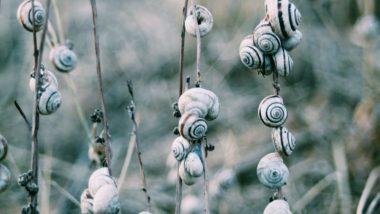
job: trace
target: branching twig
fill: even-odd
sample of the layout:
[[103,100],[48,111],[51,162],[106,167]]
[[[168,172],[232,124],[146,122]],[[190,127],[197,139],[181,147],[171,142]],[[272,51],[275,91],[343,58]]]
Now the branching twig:
[[24,113],[22,109],[19,105],[15,99],[14,104],[22,117],[27,125],[29,130],[31,131],[32,130],[32,126],[31,124]]
[[193,0],[191,2],[193,13],[194,23],[196,23],[196,41],[197,45],[196,62],[196,87],[200,87],[201,79],[200,63],[201,51],[201,40],[199,26],[197,23],[198,23],[198,18],[196,12],[196,7]]

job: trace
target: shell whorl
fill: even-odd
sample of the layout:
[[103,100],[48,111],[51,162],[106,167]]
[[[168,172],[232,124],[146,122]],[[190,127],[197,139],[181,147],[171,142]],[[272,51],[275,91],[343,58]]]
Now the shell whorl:
[[295,147],[295,138],[293,135],[287,128],[283,127],[277,127],[279,128],[274,128],[272,131],[272,140],[276,151],[287,156],[290,156],[292,153]]
[[264,210],[263,214],[292,214],[292,212],[290,210],[288,202],[284,201],[286,200],[279,199],[277,200],[275,200],[269,203]]
[[[199,28],[200,36],[202,37],[208,34],[211,30],[213,26],[213,17],[211,13],[206,7],[199,5],[195,5],[195,14],[192,7],[187,11],[187,16],[185,22],[185,28],[187,32],[188,33],[193,36],[196,36],[196,27],[198,24]],[[194,17],[194,13],[195,15],[197,17]]]
[[182,160],[179,167],[178,172],[179,175],[183,181],[186,185],[193,185],[195,183],[196,179],[196,178],[190,175],[185,168],[185,160]]
[[287,118],[287,110],[283,103],[283,101],[281,97],[277,95],[272,95],[265,97],[261,102],[258,109],[258,111],[259,117],[263,123],[267,126],[272,127],[277,127],[282,126],[285,122]]
[[190,144],[186,139],[181,136],[179,136],[173,141],[172,146],[172,152],[174,156],[177,161],[180,161],[184,159],[188,153],[190,149]]
[[[43,27],[43,25],[45,21],[45,11],[42,5],[39,1],[36,0],[34,3],[34,14],[32,14],[32,0],[26,0],[21,3],[18,8],[17,13],[17,17],[19,21],[20,24],[27,30],[31,32],[33,32],[33,28],[35,28],[36,32],[40,31]],[[34,17],[34,23],[33,20],[33,15]]]
[[284,50],[290,51],[294,49],[302,40],[303,35],[301,31],[297,30],[296,30],[294,34],[291,36],[287,38],[283,41],[283,47],[286,49]]
[[94,197],[93,204],[93,210],[95,214],[115,214],[119,213],[120,209],[120,205],[117,187],[114,185],[110,184],[106,184],[99,188],[99,189]]
[[181,117],[179,121],[179,125],[178,126],[180,134],[186,139],[190,141],[193,141],[198,140],[205,136],[205,135],[207,131],[207,125],[205,120],[204,119],[192,114],[185,112]]
[[199,155],[195,152],[190,152],[185,159],[184,164],[184,165],[186,172],[188,172],[190,176],[195,177],[200,177],[203,173],[204,167]]
[[257,167],[257,175],[260,182],[261,183],[265,186],[272,189],[276,188],[280,188],[286,184],[289,173],[287,166],[284,164],[282,159],[279,153],[276,152],[265,155],[260,161]]
[[44,91],[43,91],[39,100],[38,106],[38,110],[40,114],[44,115],[48,115],[53,113],[57,111],[60,106],[62,102],[62,98],[60,92],[56,89],[53,87],[49,87]]
[[257,48],[253,45],[248,45],[243,47],[242,47],[239,52],[241,61],[247,68],[254,69],[259,69],[263,64],[263,53]]
[[68,72],[72,71],[75,67],[77,62],[77,57],[75,53],[65,45],[61,45],[61,46],[51,49],[49,57],[52,62],[58,71],[64,72]]
[[286,50],[282,47],[278,50],[278,51],[273,57],[275,64],[276,69],[279,75],[286,77],[292,72],[293,66],[293,61],[292,59]]
[[211,91],[206,89],[200,88],[192,88],[185,91],[180,97],[178,101],[178,108],[181,114],[187,112],[197,116],[201,118],[205,118],[207,120],[213,120],[217,118],[219,114],[220,110],[220,106],[218,97]]
[[6,158],[8,150],[8,143],[6,139],[3,135],[0,134],[0,161],[4,160]]
[[263,20],[260,23],[255,29],[254,32],[254,42],[256,47],[262,51],[262,53],[267,54],[272,54],[276,53],[281,45],[281,41],[279,37],[274,33],[270,24],[268,21]]
[[102,167],[93,172],[90,177],[88,183],[88,187],[89,193],[93,196],[95,196],[100,188],[105,185],[112,185],[116,186],[116,182],[115,181],[110,175],[107,167]]
[[11,174],[11,173],[7,167],[1,164],[0,165],[0,193],[6,190],[10,184]]

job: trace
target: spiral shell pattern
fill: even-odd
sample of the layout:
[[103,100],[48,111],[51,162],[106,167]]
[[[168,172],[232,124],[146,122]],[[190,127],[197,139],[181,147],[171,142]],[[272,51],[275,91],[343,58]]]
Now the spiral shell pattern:
[[[19,21],[20,24],[27,30],[31,32],[33,32],[33,27],[35,27],[36,32],[40,31],[43,27],[45,20],[45,11],[42,5],[39,1],[35,0],[34,5],[34,15],[32,12],[32,0],[26,0],[21,3],[18,8],[17,13],[17,17]],[[34,17],[34,23],[33,20],[33,15]]]
[[246,46],[241,48],[239,53],[240,55],[241,62],[248,68],[253,69],[257,69],[263,66],[263,54],[259,49],[252,45],[248,45]]
[[272,140],[276,151],[287,156],[290,156],[292,153],[295,147],[295,138],[293,135],[287,128],[283,127],[277,127],[279,128],[274,128],[272,131]]
[[267,54],[272,54],[276,53],[281,45],[281,41],[279,37],[273,32],[270,23],[264,20],[260,22],[260,24],[255,28],[254,33],[254,42],[256,47],[262,51],[262,53]]
[[115,214],[119,213],[120,209],[120,204],[119,200],[118,191],[115,185],[106,184],[99,188],[99,189],[94,197],[93,204],[93,210],[95,214]]
[[5,166],[1,164],[0,165],[0,193],[6,190],[10,184],[11,174],[8,168]]
[[301,41],[303,36],[302,32],[298,30],[296,30],[294,34],[291,36],[287,38],[283,41],[283,47],[286,49],[284,50],[290,51],[294,49]]
[[293,68],[293,61],[291,57],[290,57],[288,53],[285,49],[281,47],[278,51],[274,56],[274,60],[277,71],[279,75],[286,77],[290,74]]
[[190,149],[190,143],[184,138],[180,136],[175,139],[172,145],[172,152],[176,160],[180,161],[184,159],[188,153]]
[[263,123],[267,126],[272,127],[277,127],[281,126],[285,123],[288,114],[286,108],[283,103],[283,101],[281,97],[277,95],[272,95],[265,97],[261,102],[258,109],[258,111],[259,117]]
[[[196,32],[197,24],[199,27],[200,36],[202,37],[208,34],[211,30],[213,26],[213,17],[211,13],[206,7],[199,5],[195,5],[195,14],[192,7],[188,10],[187,15],[185,22],[185,26],[186,32],[193,36],[196,36]],[[195,15],[197,17],[194,17],[194,13]]]
[[3,135],[0,134],[0,161],[4,160],[6,158],[8,150],[8,143],[6,139]]
[[190,141],[193,141],[198,140],[205,136],[207,129],[207,125],[205,120],[204,119],[186,112],[186,113],[182,115],[179,121],[179,125],[178,126],[180,134],[186,139]]
[[59,91],[52,87],[48,87],[45,91],[42,92],[38,105],[38,110],[40,114],[44,115],[48,115],[53,113],[57,111],[61,104],[62,100],[61,95]]
[[68,72],[72,71],[75,67],[77,62],[77,57],[75,53],[66,46],[62,45],[52,49],[49,56],[50,59],[58,71],[64,72]]
[[275,200],[269,203],[264,210],[263,214],[292,214],[292,212],[290,210],[288,202],[284,201],[286,200],[279,199],[277,200]]
[[275,152],[276,153],[271,153],[266,155],[260,160],[258,165],[257,168],[257,175],[260,182],[265,186],[272,189],[276,188],[280,188],[286,184],[289,173],[287,166],[284,164],[282,159],[279,153]]
[[200,177],[203,173],[203,168],[204,170],[203,164],[201,160],[199,155],[195,152],[190,152],[185,159],[184,166],[186,171],[193,177]]
[[186,171],[185,166],[185,162],[186,161],[182,160],[179,167],[178,171],[179,175],[183,181],[186,185],[193,185],[195,183],[196,179],[196,178],[192,176]]

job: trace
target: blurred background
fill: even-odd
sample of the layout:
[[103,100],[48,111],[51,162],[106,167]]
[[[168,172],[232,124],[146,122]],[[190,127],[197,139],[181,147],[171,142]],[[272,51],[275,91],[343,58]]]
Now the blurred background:
[[[285,126],[296,136],[296,148],[292,155],[284,160],[290,171],[289,181],[283,191],[294,213],[354,213],[370,172],[379,165],[380,154],[380,93],[380,40],[379,34],[380,2],[373,0],[293,0],[302,14],[301,30],[304,36],[301,44],[290,53],[294,63],[294,70],[288,78],[280,78],[281,94],[290,114]],[[125,81],[132,80],[134,87],[141,150],[147,177],[147,184],[152,200],[153,213],[174,213],[175,201],[175,183],[171,169],[170,155],[172,141],[176,138],[172,131],[179,119],[172,117],[172,105],[178,98],[178,71],[183,1],[165,0],[158,1],[146,0],[109,0],[97,1],[102,70],[113,154],[112,167],[114,176],[118,177],[123,166],[132,127],[126,108],[131,100]],[[221,103],[221,113],[218,119],[209,123],[208,141],[216,147],[208,156],[211,213],[262,213],[273,192],[260,184],[256,176],[256,167],[261,157],[274,150],[271,140],[271,129],[263,125],[256,114],[260,100],[273,92],[271,77],[263,77],[243,66],[239,59],[238,48],[241,40],[252,31],[264,16],[264,1],[228,0],[208,1],[195,1],[207,7],[214,16],[214,28],[202,41],[202,56],[201,60],[202,86],[215,92]],[[40,150],[40,183],[39,206],[41,213],[79,213],[80,209],[73,198],[79,200],[81,192],[87,187],[88,178],[93,170],[88,157],[88,131],[86,127],[91,127],[90,116],[99,105],[90,1],[56,1],[61,18],[65,39],[71,40],[78,57],[77,68],[68,75],[56,71],[48,58],[49,47],[45,46],[43,64],[56,74],[64,101],[57,113],[41,117],[39,134]],[[24,30],[17,21],[16,10],[21,1],[3,0],[0,9],[0,82],[3,86],[0,92],[0,132],[9,142],[9,154],[2,163],[12,171],[11,185],[0,196],[0,213],[20,213],[22,206],[27,204],[27,192],[17,185],[17,176],[29,169],[31,141],[28,129],[13,103],[16,99],[31,121],[33,96],[29,88],[29,80],[33,65],[33,51],[32,34]],[[137,158],[134,154],[120,194],[122,213],[134,214],[147,209],[141,184]],[[195,38],[186,35],[185,58],[185,74],[195,80]],[[195,195],[201,207],[203,202],[202,178],[195,185],[183,187],[184,196]],[[235,178],[229,188],[218,187],[218,173],[230,169]],[[374,185],[365,204],[366,209],[380,189],[380,185]],[[78,106],[83,112],[86,120],[81,122],[78,112]],[[57,18],[51,9],[51,18],[54,28]]]

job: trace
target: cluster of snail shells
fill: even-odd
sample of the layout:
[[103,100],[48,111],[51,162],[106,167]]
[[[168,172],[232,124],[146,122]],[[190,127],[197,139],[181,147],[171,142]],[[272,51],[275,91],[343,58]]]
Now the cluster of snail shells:
[[[6,190],[10,184],[11,174],[9,170],[5,165],[1,164],[0,165],[0,193]],[[8,148],[8,144],[6,139],[5,138],[5,137],[0,134],[0,161],[4,160],[6,157]]]
[[[43,27],[46,18],[45,15],[45,11],[41,3],[37,0],[34,1],[34,14],[33,11],[32,4],[32,0],[24,0],[19,6],[17,12],[17,17],[20,24],[28,31],[33,32],[34,29],[36,32],[40,31]],[[34,18],[34,23],[33,20],[33,16]]]
[[193,7],[190,7],[187,12],[187,16],[185,20],[185,26],[186,32],[193,36],[196,36],[197,25],[198,26],[200,35],[202,37],[208,34],[211,30],[213,26],[213,17],[210,11],[205,7],[201,5],[194,5],[195,9],[195,13]]
[[76,67],[77,59],[76,53],[72,51],[71,48],[65,45],[59,45],[61,46],[54,47],[50,52],[49,57],[51,61],[57,70],[64,73],[67,73],[71,71]]
[[203,163],[201,159],[201,148],[199,143],[195,143],[195,144],[191,146],[193,147],[189,152],[185,153],[184,157],[181,159],[177,158],[178,161],[180,161],[179,171],[179,175],[185,184],[190,185],[194,184],[196,182],[196,178],[197,178],[203,175],[204,171],[204,167]]
[[109,173],[108,168],[102,167],[93,172],[89,179],[88,184],[88,189],[83,190],[81,197],[81,214],[89,213],[102,214],[104,213],[109,214],[115,214],[119,213],[120,205],[117,187],[116,182],[113,177],[111,177]]

